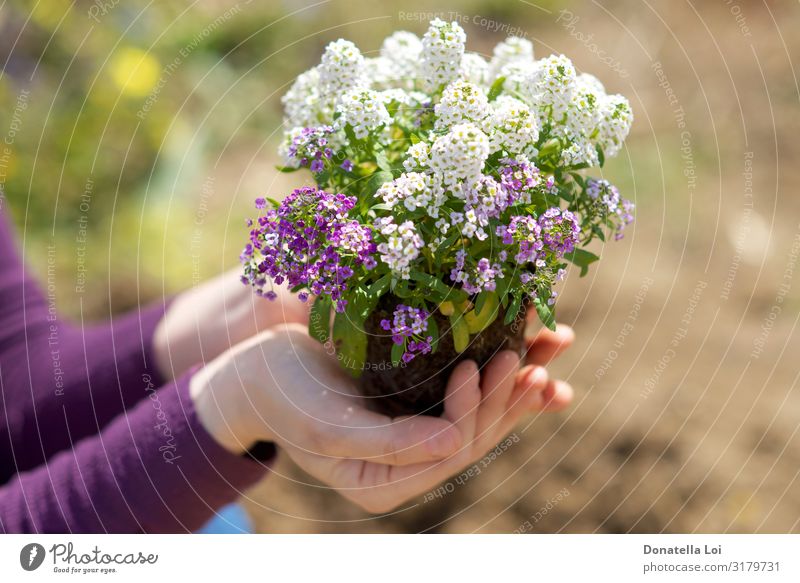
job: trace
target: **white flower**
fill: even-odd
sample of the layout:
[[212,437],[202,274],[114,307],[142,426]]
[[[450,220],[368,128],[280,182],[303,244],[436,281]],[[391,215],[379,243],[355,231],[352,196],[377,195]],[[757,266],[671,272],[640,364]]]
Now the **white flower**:
[[393,219],[389,217],[377,220],[372,224],[386,240],[378,245],[377,250],[382,260],[392,271],[395,275],[403,279],[410,279],[410,264],[420,255],[420,249],[425,246],[422,237],[416,232],[413,221],[406,221],[399,225],[394,224]]
[[393,64],[385,58],[379,56],[364,59],[364,77],[369,80],[370,87],[377,90],[390,89],[396,85],[397,76],[395,72]]
[[464,31],[457,22],[447,23],[437,18],[430,22],[428,30],[422,40],[423,48],[420,57],[419,75],[426,90],[435,91],[454,80],[458,75],[466,38]]
[[386,106],[394,102],[404,106],[411,106],[415,101],[411,95],[403,89],[391,88],[379,92],[380,99]]
[[489,73],[492,81],[497,77],[501,76],[501,72],[506,65],[513,63],[529,63],[533,61],[534,57],[534,52],[532,43],[526,39],[519,37],[512,36],[495,46],[492,59],[490,65]]
[[492,113],[488,122],[491,143],[493,150],[501,149],[514,154],[525,151],[535,144],[538,139],[539,132],[536,120],[527,105],[516,98],[506,95],[500,95],[492,104]]
[[600,104],[605,94],[599,81],[594,77],[581,75],[576,80],[575,89],[571,97],[564,124],[556,131],[570,142],[569,147],[562,151],[562,162],[568,165],[588,164],[590,166],[598,165],[599,161],[596,149],[592,140],[601,117],[600,112]]
[[537,61],[514,61],[503,66],[496,77],[504,77],[503,88],[506,92],[527,97],[529,103],[529,81],[538,69],[539,65]]
[[423,47],[422,42],[415,34],[405,31],[399,31],[384,39],[380,51],[381,62],[386,65],[385,75],[397,86],[407,88],[413,87],[417,73],[417,69]]
[[334,101],[342,94],[352,89],[366,85],[367,80],[365,74],[366,69],[364,59],[356,45],[349,41],[340,39],[329,44],[326,48],[318,68],[319,72],[320,92],[324,99]]
[[594,143],[585,137],[578,135],[571,135],[569,138],[569,146],[561,151],[561,162],[568,166],[584,164],[591,166],[595,166],[599,164],[599,160]]
[[337,111],[341,113],[341,121],[351,126],[355,135],[359,139],[365,139],[370,132],[377,130],[391,122],[391,118],[385,106],[384,101],[379,93],[373,90],[357,88],[347,92],[340,99]]
[[462,56],[459,73],[459,77],[464,80],[480,87],[486,87],[490,84],[489,75],[489,65],[485,59],[477,53],[469,52]]
[[309,70],[298,76],[288,91],[281,99],[284,109],[284,124],[289,127],[311,127],[328,120],[322,119],[324,113],[321,108],[319,85],[319,71],[315,68]]
[[392,207],[401,201],[409,211],[413,211],[418,207],[425,207],[431,200],[430,176],[415,172],[403,173],[397,178],[382,185],[376,192],[376,197],[381,198],[384,202]]
[[430,159],[430,148],[427,142],[419,142],[409,147],[406,153],[407,157],[403,164],[405,170],[409,172],[424,170],[428,168]]
[[451,187],[461,180],[472,182],[480,177],[484,164],[490,153],[489,140],[485,133],[472,123],[454,125],[448,133],[436,139],[431,149],[430,166],[433,171],[445,186]]
[[486,95],[480,88],[473,84],[461,80],[457,80],[447,86],[443,93],[440,102],[434,107],[437,118],[435,124],[436,129],[445,129],[451,126],[467,122],[481,123],[489,113],[489,103]]
[[574,134],[589,137],[594,131],[600,119],[600,101],[605,95],[604,91],[598,91],[596,84],[584,78],[578,78],[575,85],[575,89],[572,94],[564,124],[568,131]]
[[537,62],[537,66],[528,80],[527,95],[539,121],[541,127],[548,118],[557,123],[562,121],[576,87],[576,71],[571,61],[563,55],[552,55]]
[[598,145],[603,149],[605,156],[611,157],[617,154],[629,132],[633,122],[633,113],[627,99],[620,95],[615,94],[602,97],[600,105],[600,122],[598,126]]
[[580,85],[587,85],[593,89],[596,93],[600,95],[605,94],[605,89],[602,83],[598,78],[593,75],[586,73],[582,73],[577,76],[577,83]]

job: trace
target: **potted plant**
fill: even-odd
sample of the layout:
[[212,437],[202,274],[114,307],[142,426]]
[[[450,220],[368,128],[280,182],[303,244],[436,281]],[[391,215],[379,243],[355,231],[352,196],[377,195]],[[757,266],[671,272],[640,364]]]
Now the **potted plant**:
[[250,222],[250,239],[242,254],[243,280],[266,298],[275,297],[274,286],[286,285],[311,304],[309,333],[334,347],[341,365],[358,378],[362,392],[378,410],[397,415],[440,412],[447,379],[456,362],[469,357],[482,365],[502,348],[521,348],[525,310],[533,306],[545,326],[554,328],[555,287],[570,262],[584,273],[598,257],[584,248],[596,238],[619,237],[632,218],[633,206],[607,181],[586,177],[585,172],[619,151],[633,121],[630,105],[622,95],[608,95],[596,77],[579,73],[563,54],[534,60],[531,42],[514,36],[499,44],[490,60],[465,51],[465,33],[458,24],[435,19],[422,39],[402,31],[385,39],[378,57],[365,58],[353,43],[341,39],[328,45],[319,65],[299,76],[284,98],[286,132],[280,151],[285,161],[282,171],[310,170],[315,185],[298,188],[281,201],[260,197],[255,203],[261,214]]

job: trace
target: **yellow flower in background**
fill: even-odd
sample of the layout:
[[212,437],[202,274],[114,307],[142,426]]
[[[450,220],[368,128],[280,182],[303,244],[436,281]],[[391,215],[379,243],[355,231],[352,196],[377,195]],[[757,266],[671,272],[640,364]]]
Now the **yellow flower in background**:
[[32,7],[30,13],[31,19],[41,26],[49,30],[53,30],[63,18],[65,12],[69,11],[72,7],[71,3],[66,0],[41,0]]
[[134,47],[124,47],[115,54],[111,61],[111,74],[114,81],[123,93],[131,97],[142,97],[148,94],[153,88],[158,80],[160,68],[160,63],[153,55]]

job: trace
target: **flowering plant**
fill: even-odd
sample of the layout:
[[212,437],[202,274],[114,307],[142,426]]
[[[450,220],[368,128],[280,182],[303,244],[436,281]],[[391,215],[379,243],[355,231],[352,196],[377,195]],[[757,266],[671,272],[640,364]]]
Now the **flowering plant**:
[[398,32],[384,40],[379,57],[365,58],[353,43],[341,39],[328,45],[319,65],[301,74],[283,98],[286,130],[280,149],[286,172],[308,167],[316,185],[298,188],[281,202],[260,198],[255,205],[263,212],[251,224],[250,239],[242,255],[243,281],[268,298],[276,297],[272,286],[287,283],[304,302],[313,293],[310,333],[322,342],[333,339],[343,365],[358,375],[367,365],[368,331],[391,339],[391,362],[396,365],[424,359],[448,336],[455,354],[463,353],[478,334],[497,322],[508,325],[530,304],[547,327],[554,328],[555,287],[570,261],[583,273],[598,257],[584,248],[595,238],[620,237],[634,209],[608,181],[585,177],[583,170],[601,165],[619,151],[634,119],[628,101],[620,95],[607,95],[596,77],[579,73],[563,54],[534,60],[531,42],[514,36],[496,46],[491,61],[465,50],[465,33],[458,24],[435,19],[421,39],[409,32]]

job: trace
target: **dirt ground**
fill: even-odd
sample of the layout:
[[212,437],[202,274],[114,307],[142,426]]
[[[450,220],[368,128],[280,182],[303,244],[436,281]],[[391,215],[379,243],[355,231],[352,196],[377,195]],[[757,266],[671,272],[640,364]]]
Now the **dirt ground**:
[[[552,373],[568,380],[576,389],[575,404],[564,413],[536,416],[515,430],[519,440],[470,478],[446,483],[432,502],[421,496],[387,517],[368,516],[282,459],[271,476],[248,493],[245,503],[261,532],[800,532],[800,403],[797,330],[800,284],[794,280],[800,248],[798,133],[800,127],[798,73],[800,11],[796,2],[574,3],[570,15],[532,11],[530,33],[539,55],[558,50],[632,100],[637,120],[627,148],[605,171],[638,204],[637,221],[624,240],[602,249],[603,260],[586,278],[568,277],[559,306],[559,319],[574,326],[578,339],[570,353],[552,366]],[[486,52],[499,36],[487,33],[478,50]],[[606,67],[598,50],[619,62]]]

